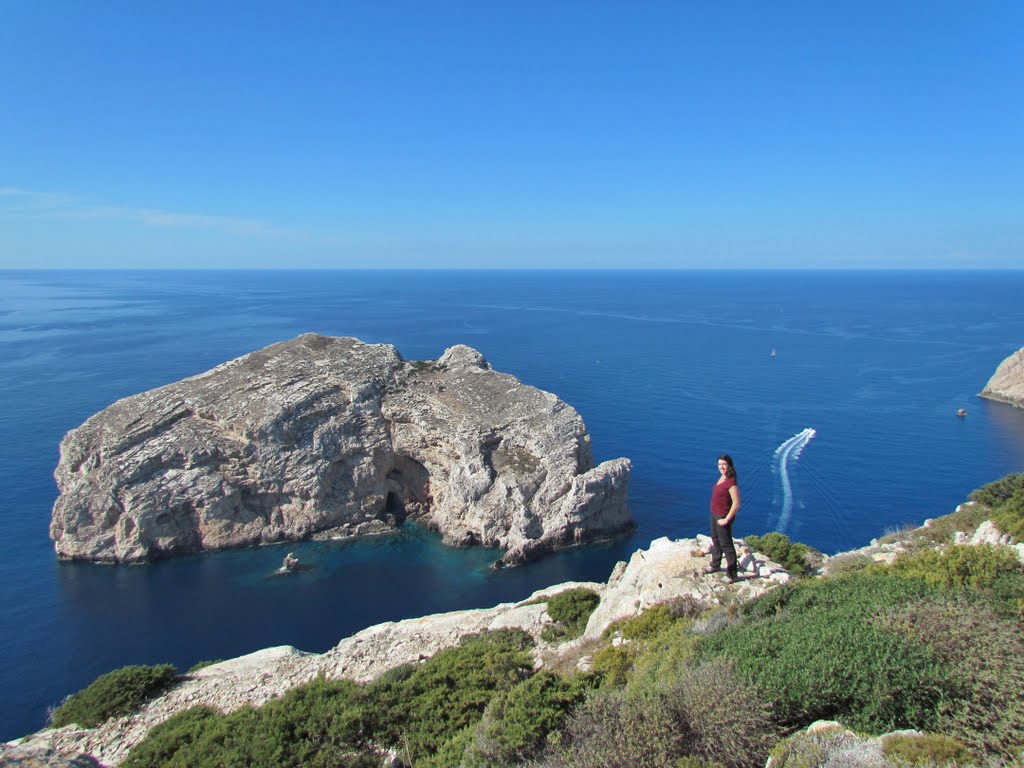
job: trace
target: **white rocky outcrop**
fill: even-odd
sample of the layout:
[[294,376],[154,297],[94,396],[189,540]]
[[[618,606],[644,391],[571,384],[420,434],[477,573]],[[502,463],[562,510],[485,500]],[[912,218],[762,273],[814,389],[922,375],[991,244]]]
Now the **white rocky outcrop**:
[[200,375],[118,401],[66,435],[55,474],[60,492],[49,531],[61,558],[130,562],[183,553],[319,536],[340,536],[387,530],[408,517],[439,531],[451,545],[481,544],[503,550],[506,564],[520,563],[547,550],[607,536],[632,526],[627,504],[630,462],[620,458],[594,466],[589,435],[579,414],[559,398],[493,370],[480,353],[466,346],[450,347],[438,361],[406,362],[391,345],[307,334],[232,360]]
[[[591,615],[583,637],[595,640],[613,622],[640,614],[650,606],[680,597],[691,598],[705,605],[717,604],[724,587],[728,586],[734,599],[749,600],[789,580],[790,576],[782,567],[755,553],[745,553],[738,562],[740,579],[735,585],[728,585],[721,573],[706,575],[701,572],[708,562],[704,555],[711,547],[710,537],[700,535],[695,538],[675,541],[665,537],[653,541],[647,550],[636,550],[628,563],[619,563],[613,571],[599,605]],[[737,540],[738,549],[743,549],[743,540]]]
[[1008,403],[1018,407],[1024,407],[1024,347],[1005,359],[998,367],[996,371],[980,394],[983,397]]

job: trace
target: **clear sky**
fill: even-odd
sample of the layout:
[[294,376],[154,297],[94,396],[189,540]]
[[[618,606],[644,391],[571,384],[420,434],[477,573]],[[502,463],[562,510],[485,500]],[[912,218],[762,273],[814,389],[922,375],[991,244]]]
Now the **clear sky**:
[[535,0],[264,2],[97,0],[5,0],[0,3],[0,267],[497,267],[628,268],[833,267],[1024,268],[1024,2],[865,0],[675,2]]

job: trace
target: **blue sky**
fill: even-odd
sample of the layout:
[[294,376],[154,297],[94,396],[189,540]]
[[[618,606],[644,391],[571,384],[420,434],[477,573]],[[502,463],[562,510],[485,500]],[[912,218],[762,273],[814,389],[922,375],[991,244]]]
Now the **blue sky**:
[[638,2],[531,0],[480,2],[134,2],[0,2],[0,267],[241,267],[878,268],[1021,268],[1024,259],[1024,2]]

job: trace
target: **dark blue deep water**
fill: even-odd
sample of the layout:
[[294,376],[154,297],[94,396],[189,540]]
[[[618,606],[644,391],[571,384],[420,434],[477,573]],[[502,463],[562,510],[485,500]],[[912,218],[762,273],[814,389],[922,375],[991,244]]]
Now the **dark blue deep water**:
[[[1024,273],[916,272],[0,272],[0,739],[12,738],[44,726],[47,708],[107,670],[130,663],[172,662],[182,670],[200,660],[230,657],[281,643],[321,652],[356,630],[381,621],[521,599],[540,586],[572,579],[605,580],[615,562],[659,536],[688,537],[703,531],[717,454],[728,451],[736,461],[744,498],[737,536],[777,529],[830,553],[862,545],[886,530],[950,512],[974,488],[1024,466],[1024,411],[975,397],[1001,361],[1024,344]],[[57,563],[47,535],[59,441],[66,431],[119,398],[183,378],[271,343],[311,331],[395,344],[406,359],[433,359],[456,342],[475,346],[496,368],[562,397],[580,411],[592,435],[596,460],[627,456],[635,463],[630,495],[637,531],[618,541],[557,555],[522,568],[491,573],[492,551],[450,551],[422,531],[346,544],[308,543],[199,556],[147,566],[120,567]],[[290,549],[316,569],[286,580],[267,577]]]

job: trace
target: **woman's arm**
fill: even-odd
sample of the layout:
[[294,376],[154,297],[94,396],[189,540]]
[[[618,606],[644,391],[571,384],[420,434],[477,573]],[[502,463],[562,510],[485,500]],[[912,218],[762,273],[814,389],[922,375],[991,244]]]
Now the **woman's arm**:
[[728,489],[732,502],[730,509],[727,515],[719,521],[719,524],[724,526],[730,524],[735,517],[738,510],[741,504],[740,494],[738,486],[734,485]]

